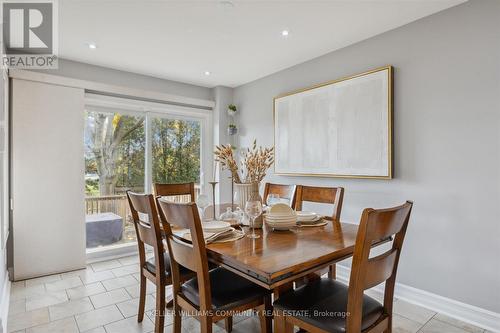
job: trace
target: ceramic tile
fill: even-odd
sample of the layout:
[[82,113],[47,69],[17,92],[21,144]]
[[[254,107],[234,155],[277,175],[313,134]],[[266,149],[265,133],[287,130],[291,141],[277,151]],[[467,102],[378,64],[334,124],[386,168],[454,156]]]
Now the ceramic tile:
[[118,260],[122,265],[127,266],[125,265],[139,264],[139,256],[137,255],[133,255],[135,256],[129,256],[121,258],[118,259]]
[[52,291],[58,291],[63,290],[80,286],[84,285],[83,284],[81,280],[78,276],[74,277],[73,277],[54,282],[48,283],[45,284],[47,291],[51,292]]
[[26,311],[29,311],[48,306],[61,303],[68,301],[67,293],[63,290],[61,291],[49,292],[45,294],[37,296],[30,297],[26,299]]
[[[260,328],[260,318],[257,316],[252,316],[248,318],[246,318],[246,319],[233,324],[233,333],[259,332],[261,331]],[[217,325],[221,332],[225,332],[224,324],[224,320],[217,323]]]
[[95,272],[91,269],[86,269],[77,271],[62,274],[63,279],[64,279],[77,276],[81,279],[84,284],[89,284],[115,278],[115,276],[112,272],[107,270],[105,271]]
[[105,329],[107,333],[145,333],[150,332],[154,330],[154,325],[146,315],[141,323],[137,323],[137,317],[132,317],[128,318],[106,325]]
[[53,282],[61,280],[61,276],[60,274],[57,274],[53,275],[45,276],[27,280],[25,282],[27,287],[33,286],[46,283]]
[[118,303],[128,300],[131,298],[125,289],[121,288],[122,289],[117,289],[112,291],[99,294],[90,297],[93,304],[96,309],[99,308]]
[[9,316],[7,324],[8,323],[7,332],[14,332],[20,330],[47,323],[49,323],[49,317],[48,308],[43,308],[32,311],[21,313],[11,316]]
[[47,324],[41,325],[26,329],[26,333],[79,333],[79,331],[75,319],[72,317],[67,318],[51,322]]
[[[138,314],[139,300],[140,299],[136,298],[124,302],[118,303],[116,304],[119,309],[125,318],[131,317]],[[146,313],[151,310],[154,310],[156,306],[155,301],[155,300],[151,295],[147,295],[146,298],[145,307],[145,311]]]
[[115,268],[121,267],[123,265],[117,260],[109,260],[111,261],[107,261],[99,262],[91,264],[92,269],[96,272],[108,270]]
[[11,289],[18,287],[25,287],[26,285],[26,284],[25,280],[21,280],[23,281],[15,281],[11,282]]
[[396,314],[393,314],[393,328],[392,332],[395,333],[416,333],[422,326],[423,325],[419,323],[404,317],[400,316]]
[[[134,284],[136,285],[130,286],[125,288],[132,298],[138,298],[140,293],[140,285],[138,284]],[[149,294],[154,295],[156,292],[156,287],[152,282],[148,281],[147,280],[146,293],[147,294]]]
[[106,291],[101,282],[91,284],[82,286],[75,288],[67,289],[66,291],[70,299],[76,299],[85,297],[98,294]]
[[49,307],[49,313],[51,321],[57,320],[68,317],[71,317],[75,315],[87,312],[94,310],[94,308],[89,298],[85,297],[80,299],[72,300],[68,302],[62,303],[55,305]]
[[113,279],[102,281],[103,286],[109,291],[125,287],[132,286],[137,284],[137,280],[134,279],[131,275],[127,275],[127,276],[120,277]]
[[425,324],[427,322],[436,314],[435,312],[413,304],[407,302],[402,300],[395,300],[393,308],[394,313],[398,314],[421,324]]
[[[167,309],[166,313],[165,311],[165,316],[164,325],[165,327],[171,325],[173,322],[173,314],[171,310],[172,309]],[[155,316],[156,312],[155,309],[151,309],[145,312],[145,313],[147,317],[151,320],[151,322],[155,323]]]
[[26,312],[26,300],[24,299],[20,299],[22,300],[10,301],[9,306],[9,315],[12,315],[24,312]]
[[430,321],[423,326],[419,332],[424,333],[467,333],[469,332],[459,328],[444,322],[435,319],[431,319]]
[[102,326],[123,319],[123,317],[118,309],[115,305],[113,305],[104,308],[98,309],[82,314],[75,316],[79,329],[82,332]]
[[116,268],[111,270],[111,271],[116,277],[120,277],[131,274],[140,272],[139,271],[139,265],[137,264],[133,265],[123,266],[122,267]]
[[452,325],[472,333],[483,333],[484,329],[478,327],[471,324],[466,323],[454,318],[449,317],[443,314],[438,314],[432,318]]
[[[184,317],[181,326],[182,332],[188,333],[201,332],[200,324],[199,324],[198,320],[195,319],[191,317]],[[225,330],[217,325],[213,324],[212,326],[213,330],[213,333],[225,332]],[[260,332],[260,327],[259,329],[255,332]]]
[[95,328],[81,333],[106,333],[105,329],[103,328],[105,327],[97,327],[99,328]]
[[40,284],[41,285],[36,285],[28,287],[21,287],[19,286],[11,289],[11,291],[10,300],[13,301],[25,299],[29,297],[39,296],[47,293],[47,292],[44,285]]

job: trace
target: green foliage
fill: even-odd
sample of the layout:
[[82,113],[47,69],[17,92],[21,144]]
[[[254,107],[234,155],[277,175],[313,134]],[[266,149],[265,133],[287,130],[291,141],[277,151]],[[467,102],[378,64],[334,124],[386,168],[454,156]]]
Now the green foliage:
[[229,104],[228,107],[228,109],[234,112],[238,111],[237,110],[237,107],[233,104]]
[[[86,182],[85,189],[87,195],[106,195],[123,193],[128,189],[143,191],[145,178],[145,138],[144,117],[94,112],[87,112],[85,135],[85,160]],[[153,182],[164,182],[169,183],[194,181],[199,183],[200,165],[200,123],[195,121],[176,120],[159,118],[154,118],[152,122],[152,173]]]
[[170,183],[189,182],[193,181],[198,183],[200,174],[200,136],[201,130],[199,122],[194,121],[176,120],[156,118],[152,123],[153,133],[152,147],[153,167],[152,182]]

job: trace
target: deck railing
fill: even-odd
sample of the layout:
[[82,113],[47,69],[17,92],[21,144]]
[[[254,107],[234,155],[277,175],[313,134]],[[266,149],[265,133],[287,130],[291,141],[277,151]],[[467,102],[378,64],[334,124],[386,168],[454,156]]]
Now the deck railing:
[[[94,196],[90,196],[85,198],[85,210],[87,215],[101,213],[105,213],[109,212],[113,213],[122,217],[124,221],[127,221],[130,215],[130,211],[126,195],[118,194],[120,195]],[[183,195],[176,196],[172,196],[170,199],[175,202],[189,202],[190,199],[189,196]],[[197,198],[200,193],[200,186],[195,184],[195,198]]]

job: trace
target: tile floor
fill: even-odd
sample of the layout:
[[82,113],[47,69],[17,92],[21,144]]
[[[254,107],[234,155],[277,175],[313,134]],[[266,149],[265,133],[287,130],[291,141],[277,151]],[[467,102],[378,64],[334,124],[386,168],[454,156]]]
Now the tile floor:
[[[154,330],[152,311],[155,305],[155,286],[149,283],[147,290],[148,294],[146,304],[147,315],[141,325],[136,321],[139,289],[138,274],[138,258],[134,256],[91,264],[83,270],[12,283],[8,327],[8,332],[25,333],[129,333],[148,333]],[[394,333],[488,333],[482,329],[397,299],[394,304]],[[258,319],[249,312],[234,319],[234,332],[256,332],[260,331]],[[182,327],[184,332],[199,332],[198,322],[192,318],[184,318]],[[172,317],[167,317],[165,332],[171,332]],[[224,332],[222,322],[215,326],[214,332]],[[371,293],[376,299],[382,296]]]

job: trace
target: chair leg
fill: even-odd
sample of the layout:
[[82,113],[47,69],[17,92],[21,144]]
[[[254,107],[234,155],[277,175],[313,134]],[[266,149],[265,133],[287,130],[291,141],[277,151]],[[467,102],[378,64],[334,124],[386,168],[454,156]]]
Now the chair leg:
[[203,314],[200,318],[200,332],[203,333],[212,333],[212,318],[208,316],[204,315]]
[[260,319],[261,333],[272,333],[272,310],[273,312],[272,304],[271,295],[269,295],[264,298],[264,304],[263,308],[259,313]]
[[225,319],[225,329],[227,333],[228,333],[232,332],[233,324],[233,317],[231,316],[226,318]]
[[282,311],[277,310],[279,311],[275,311],[274,320],[275,321],[274,332],[279,333],[293,333],[293,330],[294,326],[290,323],[285,320],[285,316]]
[[336,266],[337,265],[333,264],[329,266],[328,273],[328,278],[332,279],[336,279]]
[[181,333],[182,315],[182,311],[179,305],[176,304],[176,302],[174,302],[174,307],[173,316],[174,314],[173,323],[173,332],[176,333]]
[[165,301],[165,287],[160,284],[158,284],[156,288],[156,304],[155,327],[155,333],[163,333],[164,329],[165,315],[165,310],[166,306]]
[[169,300],[166,304],[166,308],[172,308],[174,305],[173,299]]
[[138,322],[142,322],[144,317],[145,308],[146,290],[147,283],[146,278],[145,276],[141,274],[140,277],[140,289],[138,313]]

